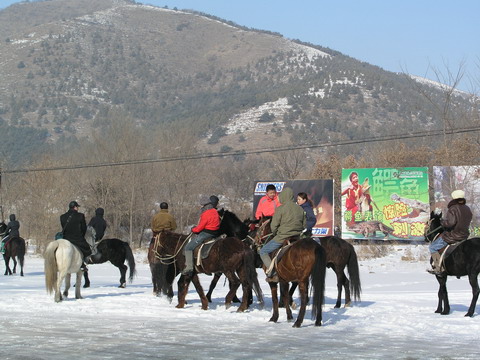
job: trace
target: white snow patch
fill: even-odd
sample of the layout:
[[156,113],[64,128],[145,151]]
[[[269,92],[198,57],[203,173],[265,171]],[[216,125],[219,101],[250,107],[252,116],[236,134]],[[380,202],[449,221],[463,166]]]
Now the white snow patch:
[[[274,115],[276,118],[284,115],[291,107],[291,105],[288,105],[288,98],[281,98],[276,101],[272,102],[268,102],[260,106],[246,111],[240,114],[236,115],[230,119],[227,125],[227,134],[234,134],[238,131],[243,132],[247,130],[251,130],[257,128],[260,124],[258,120],[260,119],[261,115],[267,112]],[[277,122],[277,119],[273,120]]]

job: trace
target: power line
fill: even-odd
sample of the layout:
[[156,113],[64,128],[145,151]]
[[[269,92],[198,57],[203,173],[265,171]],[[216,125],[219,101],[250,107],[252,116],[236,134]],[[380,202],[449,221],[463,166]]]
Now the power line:
[[89,164],[81,164],[60,166],[41,168],[31,168],[4,170],[3,173],[8,174],[34,172],[64,170],[68,170],[93,168],[132,165],[139,164],[160,163],[180,161],[205,159],[234,156],[241,156],[266,153],[271,153],[296,150],[304,149],[325,148],[338,146],[355,145],[366,143],[372,143],[397,140],[401,140],[430,137],[436,136],[476,132],[480,130],[480,126],[474,126],[476,127],[462,128],[444,131],[440,130],[422,132],[391,135],[368,138],[348,140],[310,144],[301,144],[270,148],[262,148],[246,150],[237,150],[228,152],[214,153],[201,153],[188,155],[167,157],[152,159],[142,159],[113,162]]

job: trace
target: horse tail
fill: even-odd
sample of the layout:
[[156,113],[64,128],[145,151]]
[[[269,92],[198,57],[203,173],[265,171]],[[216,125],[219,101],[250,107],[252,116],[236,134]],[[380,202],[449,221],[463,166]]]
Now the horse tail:
[[176,264],[164,264],[159,261],[154,264],[152,272],[152,278],[155,276],[157,287],[157,291],[164,295],[169,296],[169,290],[173,283],[175,276],[175,268]]
[[17,256],[21,269],[23,268],[24,264],[24,259],[26,251],[25,239],[19,238],[17,250]]
[[312,320],[317,320],[317,322],[321,320],[321,315],[322,307],[324,300],[325,281],[326,273],[326,255],[324,249],[320,246],[315,246],[315,262],[312,270],[311,277],[311,281],[313,290],[312,313]]
[[353,295],[354,301],[360,301],[361,287],[358,262],[356,252],[351,244],[351,251],[347,266],[350,280],[350,290]]
[[263,297],[263,293],[261,287],[259,283],[256,269],[255,264],[255,255],[253,251],[249,248],[244,250],[244,259],[243,264],[246,276],[246,279],[249,287],[251,287],[255,293],[258,301],[262,304],[264,303]]
[[59,241],[54,241],[49,243],[45,251],[44,256],[44,265],[46,288],[48,293],[51,294],[55,289],[57,281],[57,274],[58,270],[55,253],[59,245]]
[[135,261],[132,250],[128,243],[125,242],[126,260],[128,261],[129,271],[129,282],[131,283],[136,273],[136,266]]

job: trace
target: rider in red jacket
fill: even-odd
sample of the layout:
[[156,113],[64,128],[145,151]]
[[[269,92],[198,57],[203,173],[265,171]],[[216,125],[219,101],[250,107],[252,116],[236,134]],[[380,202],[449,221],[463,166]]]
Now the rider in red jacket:
[[182,274],[190,276],[193,271],[193,250],[204,241],[219,235],[218,231],[220,227],[220,218],[216,209],[218,205],[219,200],[217,196],[212,195],[209,199],[210,201],[202,207],[202,211],[198,225],[191,229],[193,234],[190,240],[185,246],[185,267]]

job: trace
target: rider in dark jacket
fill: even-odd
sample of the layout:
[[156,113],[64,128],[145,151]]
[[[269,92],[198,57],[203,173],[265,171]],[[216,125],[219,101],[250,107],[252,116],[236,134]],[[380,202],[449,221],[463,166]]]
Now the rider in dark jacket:
[[6,243],[11,239],[17,238],[21,237],[20,236],[19,232],[20,224],[16,218],[15,214],[11,214],[9,217],[10,220],[8,224],[5,232],[6,236],[3,239],[0,248],[0,250],[3,254],[5,247]]
[[[91,255],[91,250],[88,244],[85,239],[86,228],[87,228],[84,214],[77,211],[80,206],[76,201],[71,201],[69,204],[69,210],[64,214],[60,216],[60,220],[63,231],[63,238],[70,241],[73,245],[77,246],[83,255],[84,259]],[[86,269],[85,264],[81,268]]]
[[441,258],[440,250],[449,244],[454,244],[460,241],[466,240],[470,234],[469,227],[473,216],[470,208],[466,205],[465,194],[463,190],[456,190],[451,193],[452,199],[447,206],[448,210],[445,216],[441,221],[441,225],[446,230],[432,242],[429,247],[433,261],[433,269],[428,271],[433,274],[440,275],[442,271],[440,262]]
[[97,208],[95,211],[95,216],[91,218],[90,223],[89,221],[88,226],[92,226],[95,230],[95,241],[98,241],[102,239],[104,235],[107,225],[106,221],[104,219],[104,209],[102,208]]

